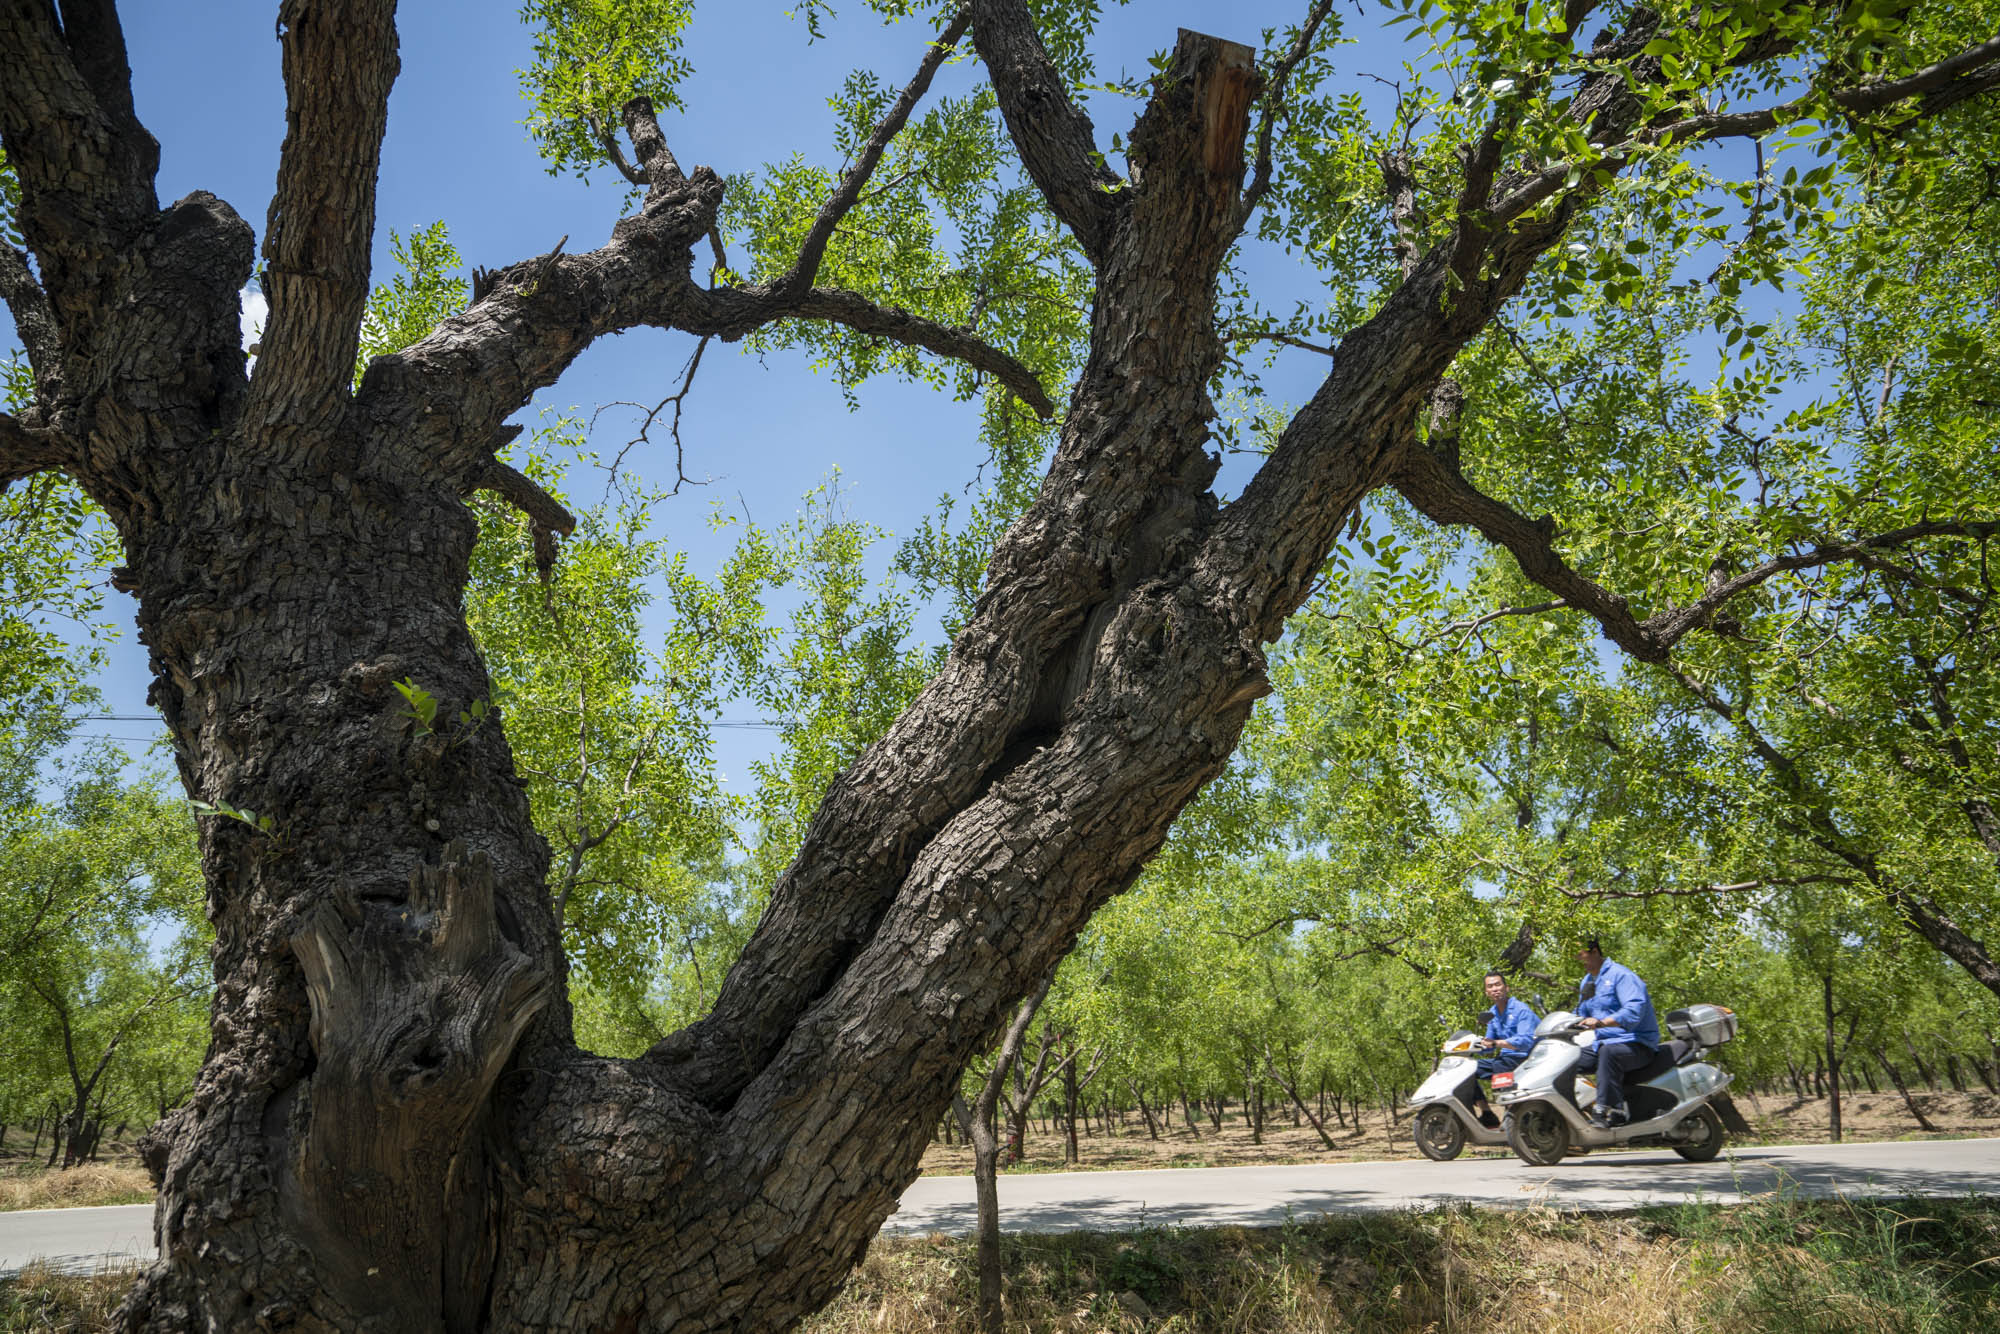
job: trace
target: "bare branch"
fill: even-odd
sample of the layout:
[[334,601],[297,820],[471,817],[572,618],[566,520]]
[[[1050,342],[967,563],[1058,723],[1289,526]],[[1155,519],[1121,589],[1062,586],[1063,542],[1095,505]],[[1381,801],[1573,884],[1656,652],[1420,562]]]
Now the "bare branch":
[[[612,485],[616,486],[627,453],[638,445],[650,443],[650,431],[668,407],[672,408],[669,430],[675,456],[676,480],[668,495],[678,494],[680,487],[691,482],[685,471],[685,449],[680,432],[685,403],[711,337],[704,336],[698,340],[685,369],[679,390],[644,411],[644,417],[637,433],[625,444],[605,467],[612,476]],[[605,406],[644,407],[636,403],[619,403]],[[593,425],[604,407],[593,415]]]
[[1570,603],[1558,598],[1530,605],[1503,607],[1478,616],[1448,623],[1421,642],[1418,647],[1425,647],[1455,632],[1461,636],[1451,648],[1455,651],[1463,646],[1467,639],[1488,624],[1510,617],[1541,614],[1549,611],[1569,608]]
[[1795,887],[1818,884],[1855,884],[1856,877],[1828,874],[1795,877],[1745,880],[1738,882],[1672,886],[1662,885],[1633,890],[1607,889],[1574,890],[1557,886],[1558,892],[1572,901],[1624,900],[1706,897],[1746,893],[1759,890]]
[[690,176],[664,188],[656,181],[643,210],[618,222],[609,244],[584,254],[552,254],[485,274],[470,308],[447,319],[419,343],[371,362],[359,391],[379,449],[409,451],[475,485],[486,467],[494,432],[540,388],[554,382],[582,350],[603,335],[644,325],[733,340],[782,318],[825,319],[965,362],[997,378],[1043,416],[1053,415],[1054,405],[1031,370],[974,334],[868,301],[857,294],[818,287],[787,296],[766,285],[705,289],[691,281],[692,249],[712,234],[723,186],[711,169],[698,166]]
[[1271,153],[1273,134],[1277,118],[1284,113],[1284,96],[1290,76],[1309,52],[1318,30],[1331,13],[1334,0],[1315,0],[1291,47],[1273,68],[1264,97],[1257,138],[1253,179],[1240,205],[1237,227],[1241,227],[1270,188],[1273,166]]
[[790,270],[774,284],[782,291],[799,292],[812,286],[826,248],[843,218],[853,208],[891,141],[906,124],[908,117],[927,91],[938,68],[951,56],[971,21],[971,9],[960,7],[929,47],[915,75],[880,120],[867,143],[819,211]]
[[1707,622],[1721,606],[1739,594],[1780,574],[1842,562],[1859,562],[1880,551],[1896,549],[1930,537],[1961,536],[1984,540],[2000,534],[2000,522],[1938,522],[1917,523],[1892,531],[1843,542],[1821,542],[1806,550],[1768,560],[1735,577],[1716,581],[1702,597],[1684,607],[1656,614],[1645,622],[1669,647],[1692,629]]
[[1553,547],[1554,522],[1549,516],[1534,521],[1476,489],[1458,470],[1430,450],[1412,443],[1391,485],[1418,509],[1439,524],[1475,526],[1487,539],[1510,550],[1528,578],[1596,618],[1606,637],[1640,661],[1664,662],[1669,648],[1633,616],[1626,599],[1575,572]]
[[1292,335],[1273,331],[1255,331],[1231,330],[1224,334],[1225,340],[1252,340],[1269,341],[1330,357],[1335,355],[1334,348],[1305,340]]
[[[616,134],[592,113],[586,117],[592,136],[605,152],[612,165],[631,185],[644,185],[649,182],[646,173],[627,158]],[[636,102],[644,102],[649,116],[651,112],[650,101],[640,97]],[[638,134],[634,133],[635,148],[638,140]]]
[[1094,264],[1103,258],[1106,232],[1117,209],[1119,178],[1106,166],[1098,150],[1090,120],[1071,100],[1065,83],[1042,44],[1025,0],[972,0],[974,44],[989,70],[1008,129],[1027,171],[1058,218],[1068,226]]

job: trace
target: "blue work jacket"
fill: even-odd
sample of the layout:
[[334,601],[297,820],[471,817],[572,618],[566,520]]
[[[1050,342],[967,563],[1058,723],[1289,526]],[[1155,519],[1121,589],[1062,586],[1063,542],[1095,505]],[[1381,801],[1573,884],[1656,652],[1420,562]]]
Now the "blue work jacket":
[[1534,1034],[1539,1018],[1533,1010],[1516,997],[1510,996],[1504,1009],[1496,1013],[1496,1007],[1486,1011],[1487,1022],[1484,1034],[1486,1038],[1500,1040],[1506,1048],[1525,1052],[1533,1046]]
[[1649,1048],[1660,1046],[1660,1031],[1646,984],[1628,968],[1605,958],[1595,976],[1595,993],[1588,999],[1582,999],[1585,990],[1593,980],[1589,974],[1579,981],[1578,1014],[1582,1017],[1612,1019],[1616,1026],[1598,1030],[1598,1043],[1634,1042]]

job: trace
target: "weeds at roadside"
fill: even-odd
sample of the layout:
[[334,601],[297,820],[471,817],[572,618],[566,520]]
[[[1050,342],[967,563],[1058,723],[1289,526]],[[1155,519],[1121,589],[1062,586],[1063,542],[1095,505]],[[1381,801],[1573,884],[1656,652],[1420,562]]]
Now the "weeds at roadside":
[[[1968,1334],[2000,1328],[2000,1202],[1986,1200],[1810,1201],[1784,1193],[1749,1206],[1683,1205],[1618,1215],[1466,1208],[1299,1219],[1268,1229],[1152,1227],[1132,1232],[1003,1236],[1009,1330],[1053,1334],[1323,1334],[1481,1334],[1509,1328],[1770,1334]],[[880,1239],[835,1302],[801,1326],[809,1334],[973,1334],[976,1285],[975,1245],[969,1238]],[[104,1329],[131,1276],[71,1278],[36,1269],[0,1283],[0,1334],[93,1334]]]
[[111,1318],[137,1273],[131,1266],[109,1268],[90,1275],[61,1274],[36,1261],[11,1278],[0,1279],[0,1334],[91,1334],[108,1329]]

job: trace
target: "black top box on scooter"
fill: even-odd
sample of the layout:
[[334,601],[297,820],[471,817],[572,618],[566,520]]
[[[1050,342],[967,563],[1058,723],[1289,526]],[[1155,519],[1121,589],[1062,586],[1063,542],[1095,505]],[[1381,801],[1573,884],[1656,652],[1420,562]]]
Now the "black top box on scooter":
[[1666,1018],[1668,1030],[1673,1036],[1694,1042],[1706,1047],[1716,1047],[1733,1039],[1738,1030],[1738,1019],[1734,1012],[1724,1007],[1701,1004],[1669,1012]]

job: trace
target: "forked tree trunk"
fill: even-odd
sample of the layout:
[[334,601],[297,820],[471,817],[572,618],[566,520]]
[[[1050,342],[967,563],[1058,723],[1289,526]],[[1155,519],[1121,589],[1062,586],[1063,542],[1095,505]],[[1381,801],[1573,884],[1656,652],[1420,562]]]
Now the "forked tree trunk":
[[[595,251],[551,254],[480,277],[472,306],[350,383],[368,287],[377,167],[398,60],[392,0],[282,0],[278,21],[289,113],[261,266],[270,309],[253,378],[245,373],[236,296],[253,272],[251,231],[228,205],[202,192],[159,206],[156,144],[138,121],[113,4],[0,0],[0,126],[34,263],[0,246],[0,283],[34,370],[34,404],[0,416],[0,483],[55,469],[76,478],[116,524],[162,711],[188,794],[215,809],[200,822],[216,981],[209,1054],[191,1098],[149,1135],[162,1262],[135,1287],[119,1319],[127,1331],[781,1330],[831,1297],[909,1181],[958,1078],[1109,898],[1131,885],[1183,807],[1225,764],[1266,681],[1263,650],[1310,592],[1343,524],[1366,493],[1392,482],[1442,521],[1486,527],[1649,661],[1714,608],[1661,611],[1645,624],[1550,553],[1548,535],[1469,487],[1449,432],[1419,428],[1441,378],[1620,163],[1506,162],[1514,132],[1496,121],[1458,169],[1455,212],[1420,239],[1395,195],[1403,278],[1339,344],[1326,379],[1226,509],[1210,488],[1218,272],[1269,181],[1265,161],[1245,190],[1245,134],[1262,81],[1248,48],[1186,32],[1126,143],[1127,179],[1114,177],[1022,0],[970,0],[973,35],[1024,169],[1096,274],[1088,348],[1042,491],[994,550],[984,592],[935,680],[832,787],[708,1016],[634,1061],[595,1058],[574,1045],[546,864],[498,720],[460,608],[474,528],[461,497],[485,486],[529,512],[543,547],[568,516],[494,457],[513,415],[597,338],[645,325],[734,339],[779,319],[824,320],[960,360],[1052,412],[1034,375],[972,333],[814,284],[828,243],[969,18],[955,14],[825,205],[785,274],[711,291],[690,277],[724,194],[712,170],[681,171],[642,99],[624,108],[646,200]],[[1633,129],[1660,62],[1643,54],[1583,78],[1562,115],[1609,141]],[[1968,937],[1930,932],[1971,968],[1984,956]],[[1944,89],[1952,70],[1899,97]]]

